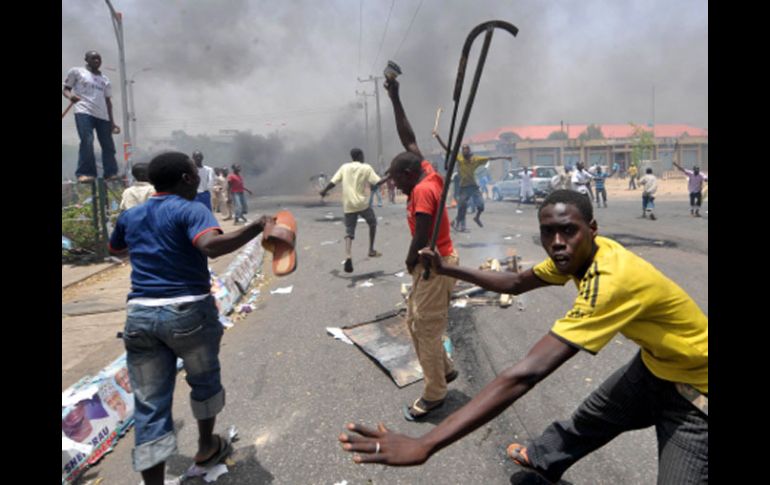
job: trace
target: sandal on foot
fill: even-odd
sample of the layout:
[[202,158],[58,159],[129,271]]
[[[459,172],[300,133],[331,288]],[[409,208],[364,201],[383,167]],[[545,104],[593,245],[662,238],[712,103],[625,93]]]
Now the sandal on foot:
[[347,273],[352,273],[353,271],[353,267],[352,260],[349,258],[345,260],[344,265],[344,271]]
[[432,411],[442,406],[445,400],[443,399],[436,401],[428,401],[421,398],[415,400],[411,407],[404,406],[403,410],[405,419],[409,421],[415,421],[428,415]]
[[518,465],[526,470],[534,473],[549,483],[556,483],[534,467],[528,458],[527,449],[524,445],[517,443],[511,443],[506,450],[506,455]]
[[212,456],[205,460],[200,462],[196,461],[195,464],[200,467],[207,468],[214,465],[218,463],[231,454],[233,450],[231,443],[229,439],[225,439],[218,435],[215,435],[219,443],[219,448]]
[[446,374],[445,379],[447,384],[450,383],[456,379],[459,375],[459,371],[455,369],[456,370],[451,371],[450,373]]
[[369,258],[370,257],[379,257],[383,254],[375,250],[373,250],[368,253]]

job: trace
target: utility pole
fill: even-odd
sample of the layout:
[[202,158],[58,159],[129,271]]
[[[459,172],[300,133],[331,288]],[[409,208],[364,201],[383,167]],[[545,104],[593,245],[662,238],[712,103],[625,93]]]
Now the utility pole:
[[377,156],[378,164],[381,173],[385,170],[382,150],[382,142],[381,119],[379,96],[379,85],[380,77],[374,77],[370,75],[368,79],[357,78],[359,82],[374,82],[377,114]]
[[364,91],[360,91],[356,90],[356,95],[362,96],[364,100],[365,122],[366,151],[370,153],[370,147],[369,142],[370,138],[368,118],[368,102],[367,97],[375,96],[373,94],[369,94]]
[[121,82],[122,111],[123,116],[124,154],[124,159],[126,175],[130,182],[131,176],[131,146],[132,142],[130,130],[129,119],[127,84],[125,61],[124,40],[122,18],[122,13],[116,11],[109,0],[104,0],[110,10],[112,20],[116,35],[119,53],[119,62]]

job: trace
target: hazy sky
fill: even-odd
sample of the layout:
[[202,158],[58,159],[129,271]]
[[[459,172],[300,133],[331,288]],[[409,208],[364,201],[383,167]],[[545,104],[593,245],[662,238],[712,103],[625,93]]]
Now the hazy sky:
[[[373,91],[373,83],[359,83],[357,77],[380,76],[388,58],[401,65],[402,100],[422,146],[427,144],[437,106],[451,112],[453,87],[462,45],[472,27],[492,19],[506,20],[520,29],[517,38],[499,29],[495,32],[467,132],[471,134],[506,124],[648,123],[652,118],[652,90],[655,85],[655,123],[684,123],[708,129],[708,3],[702,0],[262,0],[113,0],[114,7],[123,13],[128,75],[136,74],[134,88],[139,141],[165,136],[177,128],[190,134],[215,133],[221,129],[252,130],[256,135],[279,131],[283,137],[301,134],[325,141],[334,152],[337,129],[345,124],[363,129],[363,110],[357,107],[356,90]],[[95,49],[103,55],[103,67],[118,67],[117,43],[105,0],[68,0],[62,3],[62,81],[70,67],[84,65],[84,51]],[[388,96],[380,88],[384,145],[389,154],[400,149]],[[114,84],[115,117],[123,126],[119,72],[105,71]],[[63,142],[77,142],[73,117],[69,114],[62,126]],[[478,37],[468,68],[473,68],[484,38]],[[375,98],[369,98],[370,129],[374,130]],[[448,132],[449,114],[441,120],[443,133]],[[472,70],[466,78],[466,90],[472,79]],[[374,134],[369,145],[375,150]]]

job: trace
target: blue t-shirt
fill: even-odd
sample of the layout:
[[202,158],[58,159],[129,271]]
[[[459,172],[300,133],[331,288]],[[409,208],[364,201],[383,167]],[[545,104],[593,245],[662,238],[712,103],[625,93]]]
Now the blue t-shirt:
[[145,203],[127,210],[120,215],[110,239],[110,247],[116,251],[128,248],[132,267],[131,279],[132,289],[127,298],[169,298],[182,296],[206,294],[210,292],[210,279],[207,257],[194,246],[195,241],[206,232],[213,230],[222,232],[213,214],[201,203],[187,200],[177,195],[163,193],[154,195]]
[[605,180],[608,176],[609,175],[605,172],[601,172],[603,173],[599,173],[592,175],[594,184],[595,184],[595,188],[600,189],[605,189]]

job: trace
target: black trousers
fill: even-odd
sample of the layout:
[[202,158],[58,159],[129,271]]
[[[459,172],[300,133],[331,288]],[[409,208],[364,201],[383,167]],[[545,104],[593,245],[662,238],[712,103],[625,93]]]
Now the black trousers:
[[658,484],[695,484],[708,483],[708,417],[678,393],[673,383],[657,378],[646,368],[639,353],[626,365],[612,375],[581,404],[569,420],[553,423],[527,447],[528,456],[534,467],[554,482],[558,481],[568,468],[583,457],[604,445],[623,432],[655,426],[657,434],[659,459]]
[[702,192],[700,191],[698,192],[693,192],[689,193],[690,201],[691,208],[700,207],[702,202]]

